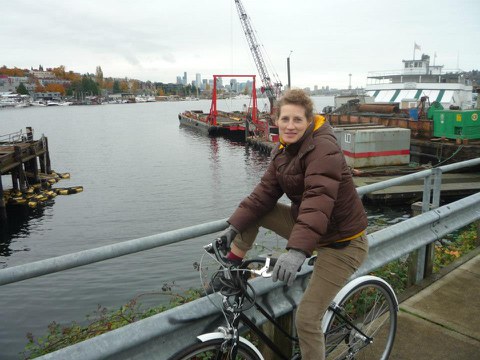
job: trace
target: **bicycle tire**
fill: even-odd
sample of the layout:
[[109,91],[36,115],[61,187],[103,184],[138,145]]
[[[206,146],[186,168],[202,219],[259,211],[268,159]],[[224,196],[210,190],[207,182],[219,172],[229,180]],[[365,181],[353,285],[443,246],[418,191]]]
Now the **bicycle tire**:
[[387,285],[374,279],[370,279],[357,285],[348,292],[337,304],[342,310],[342,315],[346,316],[352,323],[368,336],[373,338],[373,343],[365,343],[359,333],[334,313],[326,328],[325,335],[326,359],[345,359],[350,358],[370,360],[374,359],[387,360],[390,354],[395,338],[397,322],[397,304],[395,296]]
[[228,352],[224,353],[220,350],[222,343],[226,340],[218,338],[192,345],[179,352],[169,359],[172,360],[242,360],[262,360],[252,349],[243,343],[239,343],[237,347],[238,351],[236,359],[232,359]]

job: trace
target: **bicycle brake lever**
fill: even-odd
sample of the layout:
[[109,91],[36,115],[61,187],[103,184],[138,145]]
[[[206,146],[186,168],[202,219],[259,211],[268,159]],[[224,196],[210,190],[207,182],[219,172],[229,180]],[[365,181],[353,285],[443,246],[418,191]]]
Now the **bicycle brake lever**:
[[267,257],[265,261],[265,265],[261,268],[257,270],[252,270],[253,273],[257,275],[261,276],[264,278],[269,278],[272,276],[272,272],[268,272],[268,270],[271,264],[271,259]]
[[214,254],[213,245],[211,242],[210,244],[208,244],[204,246],[203,247],[206,252],[212,254]]

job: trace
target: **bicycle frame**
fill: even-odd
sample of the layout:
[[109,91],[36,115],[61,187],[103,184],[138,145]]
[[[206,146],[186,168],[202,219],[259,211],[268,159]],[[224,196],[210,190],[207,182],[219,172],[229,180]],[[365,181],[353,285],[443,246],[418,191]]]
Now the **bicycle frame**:
[[[263,358],[256,347],[249,341],[239,336],[238,329],[241,322],[250,330],[265,344],[274,352],[278,359],[285,360],[290,360],[301,359],[300,354],[295,354],[291,357],[285,355],[273,341],[261,331],[261,329],[242,312],[237,316],[232,313],[227,314],[233,318],[228,328],[224,327],[219,328],[220,332],[205,334],[198,337],[201,341],[206,341],[215,338],[222,338],[226,341],[225,346],[232,347],[232,354],[234,359],[236,354],[236,346],[239,341],[244,343],[248,346],[256,351],[258,355]],[[334,301],[327,310],[338,316],[350,327],[356,330],[358,334],[362,336],[365,346],[374,341],[347,318],[342,314],[341,309]],[[277,329],[289,339],[298,345],[298,338],[291,335],[258,303],[254,302],[255,308]],[[247,297],[249,301],[254,301],[248,295]]]

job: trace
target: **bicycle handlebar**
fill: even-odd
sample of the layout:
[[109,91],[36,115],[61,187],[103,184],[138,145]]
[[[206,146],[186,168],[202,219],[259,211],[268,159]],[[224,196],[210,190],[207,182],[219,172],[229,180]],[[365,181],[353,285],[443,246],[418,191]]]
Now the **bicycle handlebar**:
[[[224,267],[229,268],[235,265],[226,258],[227,250],[225,242],[223,238],[217,238],[211,243],[204,246],[204,250],[209,253],[214,255],[218,262]],[[258,258],[246,260],[242,261],[240,265],[236,266],[240,269],[247,269],[248,265],[253,264],[261,264],[265,265],[262,268],[255,270],[250,269],[249,271],[257,275],[267,278],[271,277],[272,273],[267,271],[276,264],[277,258],[268,256],[264,258]]]

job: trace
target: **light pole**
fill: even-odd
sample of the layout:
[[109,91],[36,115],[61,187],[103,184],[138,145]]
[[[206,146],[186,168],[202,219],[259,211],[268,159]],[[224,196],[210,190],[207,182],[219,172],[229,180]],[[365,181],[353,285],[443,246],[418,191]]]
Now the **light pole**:
[[349,90],[351,90],[351,78],[352,74],[350,72],[349,77]]
[[288,84],[288,88],[290,91],[291,86],[290,69],[290,57],[293,51],[291,50],[288,57],[287,58],[287,68]]

